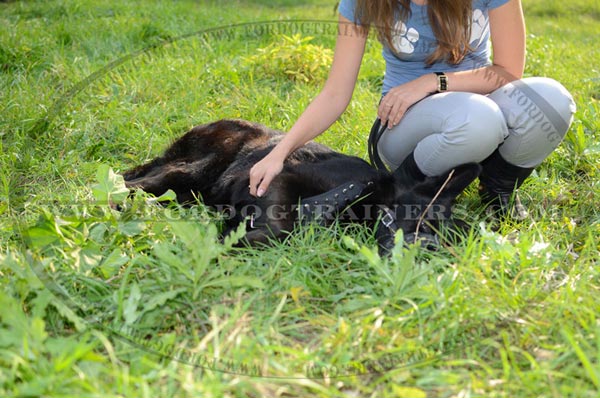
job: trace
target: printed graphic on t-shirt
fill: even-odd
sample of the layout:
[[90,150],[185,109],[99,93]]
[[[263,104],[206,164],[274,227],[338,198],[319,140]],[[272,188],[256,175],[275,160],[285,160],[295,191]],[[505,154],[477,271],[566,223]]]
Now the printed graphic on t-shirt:
[[473,48],[477,48],[481,43],[483,37],[485,37],[489,28],[488,19],[481,9],[475,9],[473,12],[473,17],[471,27],[471,31],[470,44]]
[[412,28],[407,28],[406,24],[401,21],[397,21],[394,30],[396,33],[393,38],[393,44],[395,48],[398,52],[408,54],[412,54],[415,49],[415,45],[419,39],[419,33],[416,29]]
[[[416,52],[426,54],[431,52],[438,45],[434,43],[428,43],[420,41],[422,37],[418,30],[413,27],[409,27],[403,22],[398,20],[395,25],[394,34],[392,39],[394,47],[398,55],[410,55]],[[481,9],[474,9],[471,25],[471,36],[469,42],[474,49],[479,47],[482,43],[483,38],[488,36],[489,25],[487,16]]]

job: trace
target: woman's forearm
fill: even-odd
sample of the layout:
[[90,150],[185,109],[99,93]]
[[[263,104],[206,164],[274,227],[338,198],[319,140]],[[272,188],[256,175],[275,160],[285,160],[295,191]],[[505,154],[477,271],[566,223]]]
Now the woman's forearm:
[[266,192],[271,181],[282,171],[284,160],[294,151],[329,128],[339,117],[343,113],[351,99],[358,75],[367,39],[367,35],[365,31],[340,15],[339,32],[332,64],[328,78],[322,91],[309,105],[284,137],[267,156],[253,166],[250,172],[250,194],[254,196],[261,196]]
[[[488,66],[472,70],[446,73],[448,77],[448,90],[453,91],[457,91],[470,92],[482,94],[487,94],[512,81],[520,79],[523,75],[520,73],[512,73],[502,66],[495,65]],[[435,92],[436,87],[433,88]]]

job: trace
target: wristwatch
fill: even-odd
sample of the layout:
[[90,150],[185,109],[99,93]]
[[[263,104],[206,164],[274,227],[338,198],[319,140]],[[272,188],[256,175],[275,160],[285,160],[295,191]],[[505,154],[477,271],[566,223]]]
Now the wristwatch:
[[444,92],[448,90],[448,77],[442,72],[435,72],[435,73],[437,77],[437,92],[439,93]]

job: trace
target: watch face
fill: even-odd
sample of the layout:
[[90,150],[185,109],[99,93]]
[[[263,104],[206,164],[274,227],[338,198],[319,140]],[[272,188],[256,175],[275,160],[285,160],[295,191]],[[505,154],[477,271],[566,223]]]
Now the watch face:
[[447,76],[442,73],[437,72],[438,84],[438,92],[442,92],[447,90]]
[[440,82],[441,90],[443,91],[447,90],[447,80],[446,76],[440,76]]

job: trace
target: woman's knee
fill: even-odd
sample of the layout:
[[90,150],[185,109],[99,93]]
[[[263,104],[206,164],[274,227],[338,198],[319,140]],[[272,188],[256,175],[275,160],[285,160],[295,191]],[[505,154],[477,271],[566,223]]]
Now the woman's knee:
[[552,105],[554,109],[569,125],[576,110],[576,106],[573,98],[570,92],[559,82],[551,78],[543,77],[530,77],[530,78],[521,79],[532,87],[547,101]]
[[560,144],[571,124],[575,110],[575,104],[571,95],[562,85],[553,79],[541,77],[530,77],[510,83],[493,92],[490,96],[501,108],[507,121],[510,133],[500,150],[503,157],[512,164],[522,167],[534,167],[538,165]]
[[501,144],[508,134],[505,120],[502,112],[496,103],[485,96],[471,93],[460,93],[462,98],[458,98],[462,104],[459,110],[453,115],[448,118],[444,131],[442,133],[443,139],[450,145],[458,145],[477,148],[479,152],[490,154],[497,146]]
[[576,110],[576,106],[572,96],[564,86],[554,79],[543,77],[529,77],[510,83],[491,93],[489,97],[501,108],[511,129],[517,134],[524,133],[534,130],[541,130],[547,133],[547,138],[552,141],[561,141],[568,130]]

